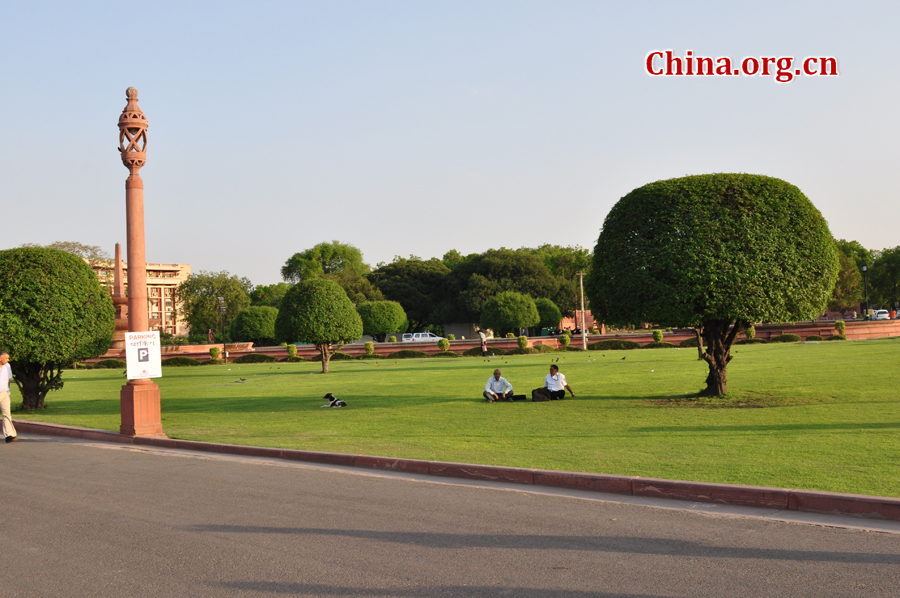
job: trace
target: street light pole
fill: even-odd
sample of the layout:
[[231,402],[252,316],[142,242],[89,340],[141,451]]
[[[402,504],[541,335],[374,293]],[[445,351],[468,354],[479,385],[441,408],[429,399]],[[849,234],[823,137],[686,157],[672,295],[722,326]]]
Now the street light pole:
[[578,272],[580,286],[581,298],[581,321],[582,343],[582,349],[587,350],[586,334],[585,323],[584,302],[583,281],[583,270]]
[[865,303],[864,312],[864,320],[869,320],[869,305],[868,301],[867,280],[867,263],[865,259],[862,268],[863,273],[864,277],[864,299]]
[[227,348],[225,336],[225,327],[224,322],[225,318],[225,314],[227,310],[224,297],[217,297],[218,307],[219,316],[221,324],[221,331],[223,343],[223,360],[227,365]]

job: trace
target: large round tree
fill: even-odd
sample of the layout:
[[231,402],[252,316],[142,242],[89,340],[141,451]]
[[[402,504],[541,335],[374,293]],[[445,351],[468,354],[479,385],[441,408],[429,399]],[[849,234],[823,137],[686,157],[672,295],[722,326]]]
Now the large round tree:
[[251,306],[239,311],[230,325],[230,333],[232,341],[247,342],[252,342],[257,346],[269,346],[273,344],[275,339],[274,325],[279,310],[274,307],[264,306]]
[[327,374],[329,361],[333,352],[332,345],[345,343],[362,337],[363,331],[360,317],[344,290],[336,283],[330,280],[318,278],[312,278],[298,283],[289,290],[282,301],[282,305],[275,322],[275,331],[276,339],[281,342],[291,342],[300,341],[314,344],[319,351],[322,359],[322,371]]
[[737,335],[754,321],[780,322],[815,318],[822,312],[834,287],[838,270],[837,252],[825,219],[798,188],[780,179],[758,175],[737,174],[709,174],[659,181],[641,187],[624,196],[607,215],[594,252],[592,272],[585,284],[595,318],[614,325],[651,322],[664,326],[692,326],[706,351],[701,354],[710,367],[703,395],[720,396],[727,391],[726,367],[731,358],[730,349]]
[[12,371],[23,398],[23,408],[28,411],[43,408],[48,391],[63,388],[62,368],[72,363],[104,354],[110,348],[115,327],[115,317],[112,301],[89,265],[80,258],[67,252],[48,248],[25,247],[0,251],[0,345],[9,352]]

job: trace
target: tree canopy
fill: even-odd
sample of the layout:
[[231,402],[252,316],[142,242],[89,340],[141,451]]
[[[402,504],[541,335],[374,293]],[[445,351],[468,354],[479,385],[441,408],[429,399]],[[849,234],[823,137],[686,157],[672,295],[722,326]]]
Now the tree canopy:
[[281,282],[269,285],[258,285],[248,294],[251,302],[251,306],[265,306],[279,308],[283,298],[291,286],[289,283]]
[[366,277],[383,293],[386,299],[400,303],[405,312],[410,324],[409,332],[420,332],[430,325],[439,322],[436,315],[436,309],[442,295],[445,281],[451,270],[441,261],[436,259],[424,260],[413,258],[408,259],[397,257],[391,264],[381,265]]
[[[188,326],[192,335],[205,334],[209,329],[224,330],[229,322],[242,310],[250,306],[249,294],[253,288],[252,283],[246,278],[240,278],[225,271],[215,272],[199,271],[180,284],[175,291],[175,299]],[[226,311],[221,315],[216,297],[224,297]]]
[[363,327],[363,334],[372,336],[377,341],[384,342],[386,335],[405,332],[404,326],[407,322],[407,316],[400,303],[393,301],[378,301],[360,304],[356,308],[361,318]]
[[585,285],[595,318],[613,324],[655,323],[664,326],[693,326],[707,346],[703,357],[710,367],[705,394],[721,395],[726,392],[726,365],[731,358],[730,349],[736,335],[754,321],[791,321],[818,317],[832,293],[839,268],[836,247],[823,216],[797,187],[773,177],[743,174],[710,174],[658,181],[631,191],[612,208],[605,221],[594,251],[592,272]]
[[104,354],[110,348],[115,327],[114,305],[91,267],[72,253],[33,246],[0,251],[0,339],[8,352],[15,380],[23,395],[23,408],[29,411],[44,407],[44,400],[48,391],[62,388],[62,368],[72,363]]
[[309,249],[296,253],[287,260],[281,271],[284,280],[290,282],[298,282],[331,274],[344,273],[362,276],[369,272],[371,268],[363,262],[362,252],[354,246],[334,240],[330,243],[321,243]]
[[275,337],[274,324],[279,310],[269,306],[251,306],[239,311],[230,325],[230,336],[233,341],[246,342],[252,342],[257,346],[271,346],[275,344]]
[[896,302],[900,301],[900,266],[900,246],[879,251],[873,263],[869,263],[870,269],[868,274],[869,294],[870,307],[875,306],[890,310]]
[[540,318],[534,301],[530,296],[513,291],[503,291],[486,300],[481,311],[480,323],[481,327],[492,329],[496,334],[503,335],[509,332],[517,332],[519,328],[527,328],[538,325]]
[[514,291],[536,297],[550,298],[562,308],[561,300],[574,306],[574,296],[566,297],[568,291],[561,292],[560,281],[549,272],[540,257],[529,251],[516,251],[502,248],[489,250],[479,255],[469,257],[457,264],[447,277],[442,294],[444,298],[439,308],[440,319],[445,323],[452,322],[480,321],[481,312],[486,300],[503,291]]
[[333,352],[332,345],[343,343],[361,338],[363,333],[362,322],[358,313],[341,287],[333,281],[319,278],[314,278],[297,283],[291,288],[285,296],[275,322],[276,339],[280,342],[293,342],[300,341],[314,344],[319,351],[322,358],[323,373],[327,373],[329,360]]

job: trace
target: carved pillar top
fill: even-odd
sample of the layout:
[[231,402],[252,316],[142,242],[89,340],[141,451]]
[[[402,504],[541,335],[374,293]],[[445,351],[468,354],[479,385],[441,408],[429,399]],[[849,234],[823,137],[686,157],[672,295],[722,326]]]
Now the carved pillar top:
[[132,175],[137,175],[141,167],[145,164],[148,122],[145,116],[138,105],[138,93],[135,87],[130,87],[126,90],[127,104],[119,118],[118,125],[120,132],[120,144],[119,149],[123,163]]

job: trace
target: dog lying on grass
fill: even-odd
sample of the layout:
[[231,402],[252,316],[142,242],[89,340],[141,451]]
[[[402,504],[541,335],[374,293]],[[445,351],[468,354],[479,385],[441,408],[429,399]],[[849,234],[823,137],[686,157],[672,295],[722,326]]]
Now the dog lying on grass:
[[328,400],[328,404],[322,405],[319,407],[324,408],[333,408],[345,407],[348,405],[345,401],[337,399],[332,393],[328,393],[322,398]]

